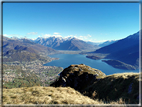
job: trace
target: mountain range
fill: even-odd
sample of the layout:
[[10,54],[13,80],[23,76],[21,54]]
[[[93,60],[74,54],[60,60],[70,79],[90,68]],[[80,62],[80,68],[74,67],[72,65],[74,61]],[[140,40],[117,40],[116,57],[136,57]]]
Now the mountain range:
[[[38,38],[34,40],[30,39],[21,39],[14,37],[8,39],[12,39],[13,41],[16,40],[25,42],[28,41],[27,43],[36,44],[34,43],[38,44],[48,47],[52,48],[56,50],[72,50],[76,51],[81,50],[95,50],[108,45],[113,43],[117,41],[113,40],[107,40],[109,41],[99,43],[95,42],[84,41],[76,38],[74,37],[62,38],[64,37],[57,37],[53,36],[53,37],[44,38],[42,37],[38,37]],[[4,39],[6,38],[5,36]]]
[[56,37],[42,38],[40,37],[35,40],[32,41],[39,44],[40,44],[44,46],[47,46],[57,50],[76,50],[74,51],[83,50],[90,50],[90,49],[94,50],[98,48],[98,46],[96,46],[89,44],[88,43],[84,41],[73,37],[74,38],[70,37],[68,38]]

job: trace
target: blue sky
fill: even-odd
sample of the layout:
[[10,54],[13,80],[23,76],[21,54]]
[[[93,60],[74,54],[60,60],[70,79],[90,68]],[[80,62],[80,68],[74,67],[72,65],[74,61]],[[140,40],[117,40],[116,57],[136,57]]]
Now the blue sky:
[[3,32],[4,36],[11,37],[20,37],[18,38],[25,37],[33,39],[34,39],[38,37],[47,37],[51,36],[66,37],[72,36],[83,40],[97,42],[109,40],[116,40],[124,38],[139,31],[139,3],[3,3]]

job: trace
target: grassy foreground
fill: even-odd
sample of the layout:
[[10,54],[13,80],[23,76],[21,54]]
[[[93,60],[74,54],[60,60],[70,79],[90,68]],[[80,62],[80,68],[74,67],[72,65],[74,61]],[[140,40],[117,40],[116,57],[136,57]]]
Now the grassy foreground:
[[84,104],[96,105],[113,104],[123,104],[121,105],[125,106],[125,102],[121,99],[120,99],[117,101],[112,101],[109,103],[105,103],[104,101],[97,99],[94,100],[89,98],[89,97],[83,95],[79,92],[73,89],[74,88],[66,87],[60,87],[54,88],[56,87],[49,87],[35,86],[33,87],[29,87],[17,88],[7,89],[3,89],[3,95],[2,100],[3,98],[3,104],[21,104]]
[[34,86],[36,87],[31,87],[25,88],[27,87],[20,88],[4,89],[3,90],[3,104],[100,104],[100,102],[93,100],[86,96],[84,96],[80,93],[69,87],[60,87],[56,88],[54,87],[50,87]]
[[[140,73],[117,73],[119,74],[108,75],[104,75],[99,78],[95,79],[91,84],[89,84],[85,87],[77,91],[75,89],[68,86],[64,87],[51,87],[53,86],[48,87],[36,86],[30,87],[26,87],[7,89],[3,89],[3,97],[2,95],[3,104],[93,104],[97,105],[104,104],[121,104],[126,107],[126,104],[139,104],[139,100],[141,96],[139,92],[139,83],[142,79],[140,77],[139,79]],[[83,68],[81,68],[81,71],[78,71],[78,70],[77,66],[70,66],[70,67],[63,72],[62,71],[62,76],[69,74],[71,74],[69,72],[75,73],[78,72],[76,76],[72,76],[71,80],[73,80],[77,78],[85,71],[92,74],[90,70],[96,72],[95,70],[87,67]],[[75,84],[81,80],[79,78],[79,81],[73,82]],[[82,79],[86,80],[87,75]],[[82,67],[83,65],[79,65],[78,67]],[[74,71],[74,68],[76,72],[72,72]],[[84,84],[87,84],[87,82],[85,83],[84,81]],[[70,68],[74,67],[73,68],[73,69]],[[65,79],[68,80],[68,78]],[[90,79],[87,80],[90,81]],[[80,83],[83,84],[82,82]]]

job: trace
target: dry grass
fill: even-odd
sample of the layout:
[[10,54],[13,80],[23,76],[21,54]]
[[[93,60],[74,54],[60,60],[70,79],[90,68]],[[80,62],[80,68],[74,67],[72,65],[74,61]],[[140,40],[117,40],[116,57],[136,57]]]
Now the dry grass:
[[7,89],[3,89],[3,104],[100,104],[100,102],[96,101],[93,100],[88,97],[84,96],[78,92],[73,89],[69,87],[64,88],[62,87],[55,88],[53,87],[47,87],[35,86],[37,87],[20,88]]
[[109,75],[96,82],[95,82],[84,90],[83,94],[88,96],[94,99],[100,99],[98,100],[104,99],[102,100],[108,103],[112,103],[124,104],[122,103],[131,104],[138,104],[139,102],[139,81],[142,79],[139,79],[139,73],[119,73],[117,74]]
[[97,99],[93,100],[86,96],[84,96],[80,93],[69,87],[57,87],[59,88],[52,87],[48,87],[34,86],[36,87],[31,87],[25,88],[27,87],[19,88],[7,89],[3,89],[3,104],[87,104],[100,105],[109,104],[110,107],[113,104],[123,104],[124,107],[125,105],[125,100],[124,102],[121,98],[117,101],[111,101],[108,103]]
[[124,73],[117,73],[110,75],[108,75],[108,77],[112,77],[117,78],[121,77],[125,79],[126,79],[131,76],[136,76],[137,81],[139,78],[138,74],[139,76],[140,74],[141,73],[128,72]]

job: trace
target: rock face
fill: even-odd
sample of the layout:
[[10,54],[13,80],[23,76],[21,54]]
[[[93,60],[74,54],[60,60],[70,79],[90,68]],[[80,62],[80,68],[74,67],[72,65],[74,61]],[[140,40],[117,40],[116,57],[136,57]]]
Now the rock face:
[[53,86],[57,87],[60,86],[65,87],[69,86],[75,89],[75,90],[79,90],[79,91],[90,85],[95,81],[96,81],[100,78],[105,76],[105,74],[99,70],[92,68],[83,64],[79,64],[81,65],[71,65],[67,68],[62,71],[60,75],[60,78],[50,85]]

